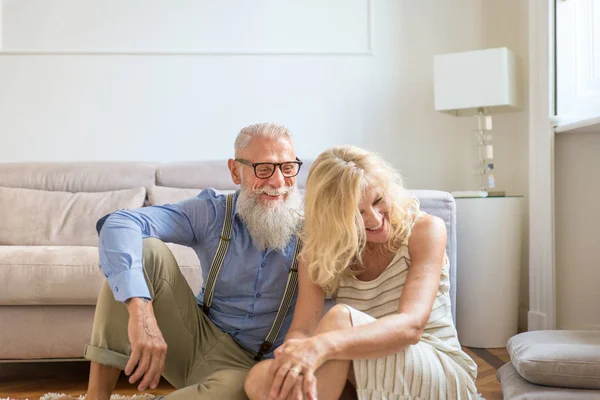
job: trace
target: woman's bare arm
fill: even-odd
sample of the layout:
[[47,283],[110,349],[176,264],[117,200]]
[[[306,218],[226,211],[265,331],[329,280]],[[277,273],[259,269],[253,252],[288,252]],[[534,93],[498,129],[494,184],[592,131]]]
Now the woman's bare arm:
[[441,271],[444,262],[446,243],[446,231],[444,222],[439,218],[427,215],[420,218],[415,225],[409,241],[409,252],[411,259],[411,264],[399,303],[398,313],[384,317],[370,324],[352,328],[324,333],[315,337],[321,344],[325,353],[325,359],[369,359],[382,357],[400,351],[408,345],[418,343],[429,318],[439,286]]
[[310,280],[307,265],[300,260],[298,268],[298,278],[299,282],[298,292],[298,296],[294,313],[293,319],[285,340],[301,338],[305,338],[311,335],[314,331],[323,314],[325,296],[324,291]]

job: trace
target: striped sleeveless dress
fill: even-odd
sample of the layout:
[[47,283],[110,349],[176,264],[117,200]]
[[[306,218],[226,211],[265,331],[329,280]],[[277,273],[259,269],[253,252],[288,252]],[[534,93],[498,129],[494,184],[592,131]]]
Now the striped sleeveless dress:
[[[479,399],[475,385],[477,365],[461,348],[451,314],[451,304],[449,294],[449,261],[446,255],[442,270],[440,284],[430,317],[418,344],[411,345],[401,352],[370,360],[354,360],[353,364],[358,400],[398,400],[435,399],[462,400]],[[410,265],[407,237],[393,260],[380,276],[370,282],[361,281],[354,277],[345,277],[341,279],[335,302],[346,305],[350,311],[353,326],[368,324],[374,320],[397,312],[400,298]]]

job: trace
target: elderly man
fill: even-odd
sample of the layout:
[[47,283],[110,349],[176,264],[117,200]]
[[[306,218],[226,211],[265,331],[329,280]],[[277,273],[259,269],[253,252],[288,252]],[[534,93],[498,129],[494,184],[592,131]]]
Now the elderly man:
[[[302,164],[296,156],[291,136],[285,127],[274,124],[257,124],[242,129],[235,142],[235,158],[227,161],[233,181],[242,187],[234,194],[226,196],[209,189],[202,191],[197,197],[175,204],[115,212],[99,222],[100,261],[107,280],[99,295],[90,346],[86,348],[85,357],[92,361],[87,399],[109,399],[122,369],[139,390],[155,388],[162,374],[176,389],[167,399],[244,399],[244,380],[249,369],[263,357],[272,357],[273,350],[282,343],[290,323],[295,302],[296,275],[300,196],[294,182]],[[163,242],[171,242],[192,247],[201,261],[204,283],[201,292],[195,297],[180,271],[172,254]]]

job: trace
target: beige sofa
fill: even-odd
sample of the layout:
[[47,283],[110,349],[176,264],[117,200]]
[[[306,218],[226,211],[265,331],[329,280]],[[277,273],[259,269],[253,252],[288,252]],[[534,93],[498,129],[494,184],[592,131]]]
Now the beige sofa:
[[[170,187],[215,187],[221,189],[235,189],[222,162],[207,162],[200,165],[185,164],[157,165],[138,163],[0,163],[0,360],[80,358],[89,339],[97,295],[104,280],[99,264],[95,224],[100,217],[114,210],[175,201],[198,194],[198,189],[175,189]],[[199,261],[192,250],[170,244],[190,285],[195,289],[200,287]]]
[[[170,164],[118,163],[0,163],[0,361],[81,358],[90,336],[96,298],[104,279],[99,264],[95,224],[100,217],[116,209],[140,207],[144,205],[176,202],[195,195],[202,189],[210,187],[225,191],[238,189],[231,181],[225,160]],[[448,250],[451,261],[451,281],[454,290],[455,247],[455,208],[453,198],[445,192],[417,191],[424,209],[443,218],[446,222],[449,233]],[[170,244],[184,275],[193,289],[197,292],[201,285],[199,261],[191,249]],[[306,162],[298,178],[299,187],[303,188],[309,166]]]

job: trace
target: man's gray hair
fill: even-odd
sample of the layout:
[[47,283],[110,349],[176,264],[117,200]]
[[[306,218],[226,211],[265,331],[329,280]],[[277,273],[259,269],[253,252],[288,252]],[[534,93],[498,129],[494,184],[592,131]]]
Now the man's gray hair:
[[240,131],[236,138],[234,145],[236,156],[239,149],[246,148],[254,137],[263,137],[273,139],[277,139],[283,137],[287,138],[292,143],[292,135],[286,127],[282,125],[274,123],[259,123],[245,127]]

